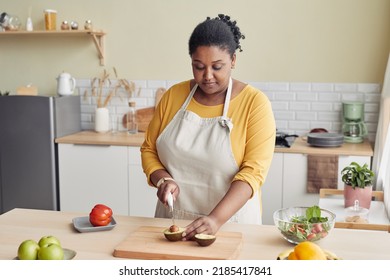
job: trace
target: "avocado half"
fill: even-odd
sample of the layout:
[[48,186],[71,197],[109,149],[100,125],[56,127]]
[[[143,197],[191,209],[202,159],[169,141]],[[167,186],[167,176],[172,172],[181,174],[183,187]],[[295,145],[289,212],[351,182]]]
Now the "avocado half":
[[216,236],[215,235],[203,234],[196,234],[194,237],[196,242],[201,246],[208,246],[215,242],[216,238]]
[[168,228],[163,231],[165,238],[170,241],[178,241],[182,239],[182,235],[185,230],[185,228],[178,227],[175,229],[177,230],[172,232],[171,229],[172,228]]

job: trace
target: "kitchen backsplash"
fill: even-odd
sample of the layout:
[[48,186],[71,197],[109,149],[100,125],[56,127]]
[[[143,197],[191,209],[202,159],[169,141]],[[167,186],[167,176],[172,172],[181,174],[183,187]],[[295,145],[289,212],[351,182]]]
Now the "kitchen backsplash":
[[[305,83],[273,82],[246,82],[261,90],[267,95],[272,104],[278,130],[282,132],[304,135],[314,128],[324,128],[331,132],[341,132],[342,120],[342,101],[360,101],[365,103],[365,122],[368,128],[370,141],[374,141],[377,129],[379,106],[381,94],[381,85],[372,83]],[[96,106],[96,98],[91,96],[90,79],[77,79],[77,91],[81,99],[81,112],[82,130],[94,129],[94,113]],[[154,106],[156,91],[160,88],[167,88],[179,81],[149,80],[138,80],[133,82],[135,82],[137,89],[140,89],[139,94],[132,98],[136,103],[136,108],[139,109]],[[125,93],[120,93],[112,98],[107,108],[109,109],[112,122],[116,125],[121,123],[121,119],[128,110],[128,99]],[[105,94],[110,90],[107,88]]]

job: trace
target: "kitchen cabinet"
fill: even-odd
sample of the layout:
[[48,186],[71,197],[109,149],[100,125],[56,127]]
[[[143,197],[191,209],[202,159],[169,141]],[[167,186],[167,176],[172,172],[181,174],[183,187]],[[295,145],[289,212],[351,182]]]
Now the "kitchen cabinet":
[[129,168],[128,166],[129,178],[129,202],[130,212],[129,212],[131,216],[154,217],[155,207],[157,200],[156,189],[152,187],[147,184],[147,180],[142,168],[141,158],[140,147],[128,146],[128,160]]
[[[266,181],[262,188],[263,214],[263,224],[274,224],[273,219],[273,214],[276,209],[295,206],[309,206],[318,205],[319,201],[319,194],[307,193],[307,154],[297,153],[275,153]],[[339,175],[342,169],[353,161],[363,164],[366,163],[371,166],[371,156],[357,156],[339,155],[338,172]],[[341,176],[338,177],[338,189],[344,189],[344,184],[341,180]]]
[[93,206],[98,203],[102,203],[111,207],[114,213],[124,215],[129,215],[129,199],[127,146],[97,145],[88,145],[58,144],[59,160],[59,179],[60,211],[77,211],[89,213]]
[[59,144],[60,209],[63,211],[82,211],[86,212],[90,211],[94,204],[101,203],[109,205],[115,213],[125,215],[148,217],[154,217],[155,206],[157,199],[155,188],[148,186],[141,162],[141,155],[139,146],[92,145]]
[[284,153],[274,153],[273,159],[265,182],[261,188],[262,210],[262,220],[263,224],[273,224],[273,213],[282,207],[283,183],[283,161]]
[[72,30],[50,31],[45,31],[41,30],[39,31],[10,31],[0,32],[0,37],[15,36],[49,36],[53,37],[64,36],[77,36],[84,37],[88,36],[91,37],[96,47],[100,61],[100,65],[104,65],[105,54],[104,41],[104,37],[106,33],[102,31],[86,30]]

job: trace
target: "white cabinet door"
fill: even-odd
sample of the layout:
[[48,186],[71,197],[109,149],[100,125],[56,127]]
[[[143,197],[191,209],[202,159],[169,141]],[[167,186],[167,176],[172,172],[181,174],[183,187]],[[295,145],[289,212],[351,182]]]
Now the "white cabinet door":
[[272,225],[274,224],[273,219],[273,213],[278,209],[282,208],[282,199],[283,177],[283,153],[275,153],[265,182],[261,188],[262,200],[262,224]]
[[129,215],[129,211],[127,147],[120,146],[86,145],[58,144],[59,160],[60,209],[64,211],[81,211],[89,214],[90,211],[95,204],[102,203],[110,206],[115,214]]
[[154,217],[156,203],[157,201],[156,189],[148,185],[146,176],[142,168],[140,148],[138,147],[128,147],[129,173],[129,196],[130,214],[131,216]]
[[283,181],[283,207],[302,206],[309,206],[318,205],[319,194],[307,193],[307,154],[284,154]]
[[[307,154],[294,154],[284,153],[283,176],[283,201],[282,203],[283,207],[300,206],[309,206],[318,205],[319,201],[319,194],[307,193]],[[339,155],[338,172],[338,189],[344,189],[344,184],[341,180],[340,171],[346,166],[355,161],[361,164],[367,163],[370,167],[371,157],[369,156],[347,156]]]

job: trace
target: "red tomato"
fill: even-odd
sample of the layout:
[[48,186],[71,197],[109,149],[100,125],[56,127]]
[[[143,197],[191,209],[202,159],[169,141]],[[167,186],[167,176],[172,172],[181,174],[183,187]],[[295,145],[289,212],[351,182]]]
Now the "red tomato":
[[90,222],[93,226],[105,226],[109,224],[111,222],[113,213],[111,208],[103,204],[96,204],[89,214],[89,218]]
[[315,224],[313,228],[312,232],[317,233],[323,232],[322,231],[323,229],[321,224]]
[[316,236],[316,234],[315,233],[311,233],[307,236],[307,240],[309,240],[309,241],[315,238]]

